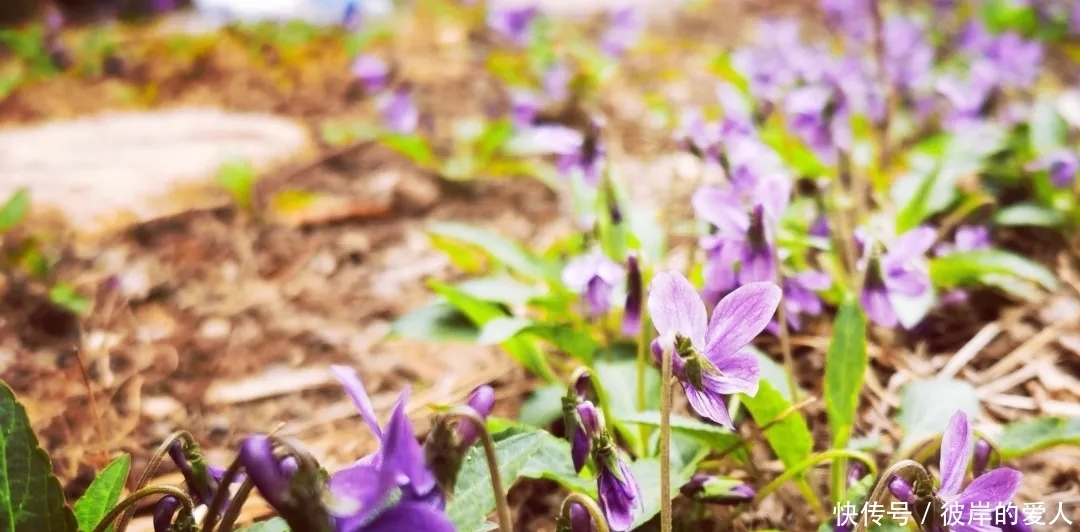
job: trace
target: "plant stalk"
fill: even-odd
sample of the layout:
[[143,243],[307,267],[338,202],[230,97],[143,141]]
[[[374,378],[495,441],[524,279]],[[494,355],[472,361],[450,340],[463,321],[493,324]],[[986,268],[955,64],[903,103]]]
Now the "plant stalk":
[[[170,485],[156,485],[137,490],[111,509],[94,528],[92,532],[104,532],[110,528],[117,519],[130,510],[134,510],[138,502],[146,497],[154,495],[168,495],[176,498],[182,506],[181,511],[190,515],[194,509],[194,503],[183,489]],[[127,524],[118,523],[114,529],[118,532],[125,532]]]
[[[636,381],[637,391],[636,404],[638,412],[645,412],[647,404],[646,383],[646,369],[648,366],[648,329],[650,322],[649,317],[643,304],[640,326],[637,343],[636,364]],[[643,448],[648,440],[649,430],[644,424],[639,425],[639,433]]]
[[[181,441],[185,448],[197,445],[192,435],[186,431],[175,431],[167,437],[153,454],[134,488],[134,492],[137,493],[148,485],[156,475],[162,461],[167,454],[170,447],[177,441]],[[125,532],[129,523],[133,517],[136,510],[135,505],[124,506],[125,510],[119,515],[115,528],[116,532]]]
[[660,419],[660,469],[661,515],[660,528],[661,532],[672,532],[671,480],[670,475],[671,464],[670,435],[670,416],[672,405],[672,362],[673,350],[665,346],[663,350],[661,368],[661,396]]
[[572,492],[563,500],[560,511],[560,515],[565,519],[569,521],[572,505],[576,503],[586,509],[592,519],[595,532],[611,532],[606,522],[606,518],[599,507],[593,499],[580,493]]
[[778,327],[780,344],[786,371],[787,383],[789,388],[792,404],[799,402],[799,391],[796,377],[787,318],[786,299],[783,289],[783,275],[781,271],[781,262],[778,246],[773,246],[772,252],[775,269],[775,282],[781,289],[781,298],[777,308]]
[[513,532],[513,523],[500,472],[493,438],[488,430],[486,420],[470,407],[461,405],[450,410],[446,415],[459,418],[464,418],[474,423],[479,433],[482,444],[484,448],[491,480],[491,484],[496,504],[500,530],[504,532]]
[[867,465],[870,475],[876,475],[878,471],[877,465],[872,457],[864,453],[848,449],[832,449],[811,455],[805,460],[786,470],[770,482],[758,492],[751,504],[755,505],[760,504],[762,500],[776,490],[785,483],[811,467],[820,463],[842,457],[856,459]]

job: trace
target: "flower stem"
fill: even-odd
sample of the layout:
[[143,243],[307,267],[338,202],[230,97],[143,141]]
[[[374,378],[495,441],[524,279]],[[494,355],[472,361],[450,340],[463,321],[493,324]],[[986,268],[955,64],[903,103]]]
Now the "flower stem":
[[[781,289],[781,298],[777,308],[777,313],[779,337],[792,404],[797,403],[799,399],[799,391],[796,377],[787,318],[787,311],[785,303],[786,296]],[[783,275],[780,268],[781,261],[778,246],[772,246],[773,261],[775,266],[775,281],[778,286],[783,287]]]
[[481,442],[484,448],[491,480],[491,484],[496,504],[499,525],[502,532],[513,532],[513,524],[509,506],[501,477],[494,441],[488,430],[486,420],[470,407],[461,405],[450,410],[446,415],[460,418],[464,418],[474,423],[479,433]]
[[[254,486],[250,478],[246,478],[241,484],[226,508],[218,528],[223,531],[227,532],[233,530],[235,522],[239,516],[240,512],[250,493]],[[202,532],[212,532],[207,529]],[[226,486],[225,490],[228,491]]]
[[839,458],[852,458],[860,461],[867,465],[870,475],[876,475],[878,470],[877,466],[872,457],[864,453],[848,449],[831,449],[811,456],[787,470],[764,487],[758,492],[751,504],[755,505],[760,504],[762,500],[788,481],[812,467],[822,462]]
[[212,532],[230,493],[229,486],[231,486],[239,473],[240,468],[242,467],[238,456],[229,466],[223,474],[220,483],[221,488],[217,490],[212,500],[209,504],[201,529],[202,532]]
[[[175,431],[167,437],[153,454],[138,481],[134,489],[136,493],[145,488],[156,475],[161,463],[172,445],[177,441],[181,441],[185,448],[197,445],[192,435],[186,431]],[[136,510],[134,505],[124,506],[125,510],[119,516],[115,528],[116,532],[125,532],[128,524],[133,517]]]
[[589,514],[593,522],[595,532],[610,532],[606,522],[606,518],[596,502],[591,498],[579,493],[570,492],[561,504],[560,515],[565,519],[569,520],[572,506],[575,503],[581,505]]
[[[192,514],[194,507],[193,501],[183,489],[170,485],[155,485],[137,490],[111,509],[94,528],[92,532],[104,532],[110,528],[115,520],[130,510],[135,508],[137,503],[144,498],[154,495],[166,495],[174,497],[182,506],[181,513]],[[117,532],[125,532],[126,524],[117,524],[116,528]]]
[[670,416],[672,397],[672,349],[665,346],[662,356],[661,371],[660,441],[660,467],[661,517],[660,528],[661,532],[672,532],[672,525],[671,483],[670,472],[671,467],[670,446]]
[[[894,477],[899,475],[907,470],[913,470],[920,483],[930,483],[931,479],[925,468],[920,464],[911,460],[906,459],[898,462],[886,469],[878,479],[874,489],[866,500],[863,508],[866,508],[876,503],[880,503],[886,495],[889,484]],[[867,523],[868,519],[856,519],[854,528],[852,532],[861,532],[867,528]]]
[[[648,351],[648,338],[649,316],[643,307],[641,316],[639,333],[637,341],[636,364],[636,382],[637,390],[636,404],[638,412],[645,412],[647,403],[646,384],[646,380],[645,376],[648,365],[647,355]],[[645,423],[639,426],[639,433],[643,449],[648,439],[649,430]]]

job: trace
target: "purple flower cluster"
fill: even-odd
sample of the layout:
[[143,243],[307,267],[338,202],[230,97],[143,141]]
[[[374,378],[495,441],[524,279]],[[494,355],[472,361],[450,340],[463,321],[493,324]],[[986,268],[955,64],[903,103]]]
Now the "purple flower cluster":
[[[446,497],[426,459],[425,451],[417,440],[413,427],[405,412],[409,388],[402,391],[387,423],[380,426],[367,391],[354,369],[335,365],[331,369],[380,443],[377,450],[330,476],[326,488],[328,495],[312,499],[320,502],[329,522],[329,530],[344,532],[365,532],[411,530],[426,530],[432,532],[453,532],[455,528],[445,514]],[[293,478],[301,473],[296,461],[277,457],[270,437],[257,435],[245,439],[241,445],[240,462],[262,496],[284,516],[294,512],[308,513],[293,488]],[[474,392],[467,403],[483,418],[493,409],[494,397],[491,387],[483,386]],[[465,449],[476,441],[478,428],[467,420],[458,425],[456,442]]]
[[[928,515],[928,519],[935,520],[923,529],[935,531],[971,532],[1001,529],[1012,526],[1004,523],[980,524],[979,520],[972,519],[972,512],[976,507],[989,508],[1006,507],[1015,497],[1021,485],[1022,473],[1013,469],[1001,467],[984,473],[985,466],[975,468],[975,478],[969,485],[963,486],[966,474],[976,448],[971,426],[964,411],[957,411],[950,420],[941,440],[940,461],[940,484],[932,495],[936,503],[933,507],[941,509],[941,515]],[[898,476],[890,480],[889,487],[894,496],[912,508],[919,507],[914,487],[905,479]]]
[[[642,506],[640,487],[625,461],[620,457],[617,445],[605,426],[603,416],[591,398],[591,375],[587,372],[581,372],[569,389],[563,400],[563,419],[571,445],[571,458],[576,471],[581,473],[590,456],[598,473],[597,482],[600,508],[606,519],[609,529],[618,532],[629,531]],[[592,531],[591,519],[585,519],[581,511],[576,519],[571,518],[570,529],[576,532]]]

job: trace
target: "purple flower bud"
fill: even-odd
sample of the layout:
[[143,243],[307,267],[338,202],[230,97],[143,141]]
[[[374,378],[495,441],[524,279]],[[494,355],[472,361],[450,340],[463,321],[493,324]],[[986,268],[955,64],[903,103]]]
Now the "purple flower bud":
[[599,436],[602,426],[599,412],[591,401],[583,401],[576,407],[578,415],[581,421],[586,434],[591,437]]
[[570,510],[570,528],[571,532],[593,532],[595,529],[591,516],[587,510],[580,504],[572,503]]
[[179,501],[175,498],[171,496],[165,496],[154,506],[153,521],[153,525],[155,532],[171,532],[171,527],[173,518],[180,505]]
[[539,110],[539,101],[536,95],[529,91],[525,90],[513,90],[510,95],[511,107],[510,113],[512,123],[516,129],[525,129],[532,126]]
[[680,488],[680,493],[686,497],[697,502],[712,504],[729,505],[739,504],[751,501],[756,495],[756,491],[745,483],[733,479],[717,477],[699,473],[694,475],[690,481]]
[[589,398],[589,394],[592,389],[591,373],[587,371],[580,371],[575,380],[574,385],[574,392],[579,400],[586,400]]
[[847,475],[846,484],[849,488],[855,485],[865,477],[868,471],[866,465],[860,461],[854,461],[849,468]]
[[599,450],[594,451],[596,455],[594,459],[599,469],[598,484],[598,492],[601,509],[607,518],[610,530],[617,532],[624,532],[630,529],[641,505],[640,487],[627,466],[625,461],[618,457],[618,452],[613,443],[609,442]]
[[532,35],[532,27],[539,10],[534,6],[514,8],[512,7],[491,9],[488,14],[487,23],[490,28],[517,47],[523,47],[527,45]]
[[371,54],[364,54],[357,57],[353,62],[351,70],[354,77],[363,85],[364,89],[370,93],[374,93],[383,89],[386,85],[389,73],[389,69],[386,63],[382,59],[375,55]]
[[177,466],[185,480],[185,483],[195,502],[208,505],[213,498],[217,487],[217,483],[212,471],[201,462],[201,457],[193,464],[180,441],[175,441],[168,449],[169,456]]
[[290,505],[290,485],[289,478],[283,470],[280,461],[275,455],[271,439],[265,435],[250,436],[242,442],[238,458],[252,482],[266,501],[277,510],[281,511]]
[[628,274],[627,279],[627,296],[624,311],[622,330],[623,334],[629,337],[637,335],[641,327],[641,312],[643,301],[643,283],[642,274],[638,258],[633,254],[629,254],[627,261]]
[[890,491],[898,500],[907,504],[909,508],[914,506],[916,502],[916,497],[912,485],[905,479],[899,476],[896,476],[889,482],[888,487]]
[[972,469],[974,477],[979,477],[985,472],[989,462],[992,450],[991,445],[985,439],[979,438],[975,443]]
[[[486,419],[491,413],[494,407],[495,396],[493,388],[488,385],[482,385],[473,391],[467,402],[468,406],[477,412],[482,418]],[[470,447],[476,440],[478,436],[478,429],[472,421],[467,419],[462,419],[457,428],[459,438],[463,447]]]
[[1027,171],[1046,171],[1054,188],[1066,188],[1071,186],[1080,172],[1080,159],[1075,152],[1067,149],[1059,149],[1044,155],[1026,167]]

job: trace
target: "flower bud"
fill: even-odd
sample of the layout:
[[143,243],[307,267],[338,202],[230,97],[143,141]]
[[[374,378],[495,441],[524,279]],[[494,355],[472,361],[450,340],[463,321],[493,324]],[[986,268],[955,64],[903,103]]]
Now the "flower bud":
[[270,505],[280,512],[293,509],[289,477],[281,466],[281,462],[274,453],[274,447],[270,438],[262,435],[248,437],[242,442],[238,459],[245,469],[247,475],[263,497]]
[[916,497],[912,485],[905,479],[899,476],[895,476],[888,484],[888,488],[895,498],[900,501],[906,503],[909,508],[916,504]]
[[165,496],[154,506],[153,521],[154,532],[170,532],[173,518],[180,505],[179,501],[175,498],[171,496]]
[[627,295],[622,326],[623,334],[631,337],[637,335],[641,326],[641,315],[643,299],[643,284],[641,268],[637,257],[631,253],[627,260]]
[[694,475],[689,482],[680,488],[680,493],[686,497],[697,502],[713,504],[732,505],[739,504],[751,501],[756,495],[756,491],[748,485],[740,481],[732,479],[707,475],[699,473]]
[[[472,408],[481,418],[486,419],[493,412],[495,398],[493,388],[488,385],[482,385],[474,390],[467,401],[468,406]],[[467,419],[463,419],[459,422],[457,430],[460,444],[464,448],[471,447],[478,437],[478,433],[479,427],[476,427],[473,421]]]
[[989,463],[992,450],[991,445],[984,439],[980,438],[975,441],[972,470],[974,477],[979,477],[985,472]]

